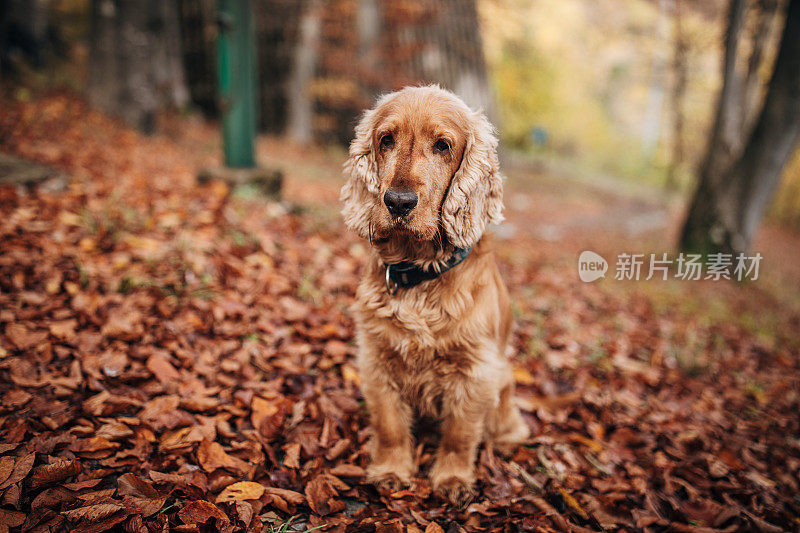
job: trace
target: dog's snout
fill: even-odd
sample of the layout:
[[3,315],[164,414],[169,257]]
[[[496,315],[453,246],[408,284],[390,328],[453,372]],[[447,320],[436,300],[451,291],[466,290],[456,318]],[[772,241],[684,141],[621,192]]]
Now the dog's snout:
[[395,217],[400,217],[405,216],[415,208],[418,202],[418,196],[413,190],[388,189],[384,196],[384,202],[391,215]]

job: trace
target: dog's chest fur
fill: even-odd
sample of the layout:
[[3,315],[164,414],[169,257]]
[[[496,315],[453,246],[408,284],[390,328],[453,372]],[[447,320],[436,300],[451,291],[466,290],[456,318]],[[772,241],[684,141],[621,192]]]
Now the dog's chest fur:
[[[476,272],[487,273],[482,259],[476,258],[462,270],[456,269],[445,278],[422,284],[410,290],[400,290],[396,295],[389,295],[382,277],[382,270],[378,264],[369,269],[359,288],[354,309],[358,325],[359,344],[374,348],[364,351],[372,355],[359,361],[360,371],[379,373],[424,414],[439,417],[438,397],[456,394],[465,381],[484,375],[488,378],[494,374],[494,362],[498,362],[499,345],[486,345],[486,339],[498,339],[498,324],[486,323],[487,314],[478,309],[487,300],[497,302],[497,296],[484,294],[493,284],[486,283]],[[424,399],[422,405],[412,400]],[[474,280],[464,284],[463,279]]]

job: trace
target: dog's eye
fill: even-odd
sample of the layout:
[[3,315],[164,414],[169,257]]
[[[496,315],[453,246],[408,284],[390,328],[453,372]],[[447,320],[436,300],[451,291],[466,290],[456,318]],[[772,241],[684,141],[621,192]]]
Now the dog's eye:
[[380,142],[380,149],[393,149],[395,142],[393,136],[390,134],[386,134],[381,137]]
[[450,147],[448,143],[444,139],[440,139],[435,142],[433,147],[435,153],[443,154],[449,151]]

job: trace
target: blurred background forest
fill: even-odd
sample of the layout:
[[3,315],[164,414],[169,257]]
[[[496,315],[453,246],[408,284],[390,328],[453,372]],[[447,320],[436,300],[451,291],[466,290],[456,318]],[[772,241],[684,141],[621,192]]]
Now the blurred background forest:
[[[349,141],[356,116],[380,93],[410,84],[437,82],[463,96],[471,106],[484,108],[498,126],[506,156],[586,175],[607,175],[624,182],[653,184],[685,196],[691,192],[708,149],[723,77],[726,32],[730,25],[730,2],[722,0],[483,0],[473,1],[265,0],[253,3],[258,63],[258,129],[264,133],[288,136],[295,141],[341,147]],[[6,0],[0,32],[3,78],[24,82],[4,87],[22,98],[29,89],[68,87],[87,94],[91,103],[149,132],[154,126],[154,113],[164,108],[218,117],[216,38],[220,25],[214,0],[177,0],[166,2],[116,2],[109,0]],[[734,97],[742,109],[759,109],[779,43],[785,2],[778,0],[740,2],[738,75],[742,82]],[[768,214],[789,226],[800,226],[800,156],[795,149]],[[755,119],[751,116],[732,128],[746,130]],[[138,49],[135,44],[137,30],[145,37]]]
[[[0,0],[0,531],[307,531],[426,533],[617,530],[638,531],[797,531],[800,517],[800,263],[800,0]],[[381,492],[364,480],[369,454],[368,415],[359,390],[354,326],[349,311],[370,245],[343,227],[338,198],[347,146],[359,115],[383,92],[420,83],[439,83],[487,113],[499,130],[506,220],[492,230],[499,268],[512,299],[516,396],[533,436],[508,459],[481,448],[475,502],[458,510],[432,491],[425,474],[433,462],[435,434],[421,430],[415,458],[421,471],[414,491]],[[730,254],[727,269],[710,272],[713,251],[763,257],[760,269],[736,283]],[[614,257],[632,253],[675,268],[615,277]],[[578,275],[578,256],[589,249],[610,261],[606,278],[584,283]],[[684,252],[706,252],[706,277],[680,274]]]

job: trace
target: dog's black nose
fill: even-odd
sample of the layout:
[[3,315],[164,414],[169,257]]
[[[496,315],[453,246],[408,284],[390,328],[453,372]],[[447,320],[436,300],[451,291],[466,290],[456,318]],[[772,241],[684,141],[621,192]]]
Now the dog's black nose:
[[397,217],[401,217],[405,216],[412,211],[418,202],[418,196],[414,191],[408,190],[388,189],[384,196],[384,202],[392,216]]

